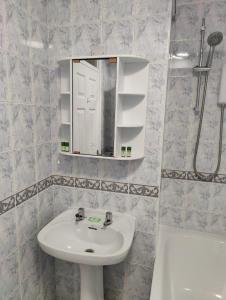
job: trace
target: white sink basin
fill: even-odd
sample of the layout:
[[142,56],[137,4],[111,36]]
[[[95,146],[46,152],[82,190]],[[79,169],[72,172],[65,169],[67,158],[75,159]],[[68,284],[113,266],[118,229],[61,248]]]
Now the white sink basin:
[[[81,299],[91,300],[103,300],[103,281],[102,266],[107,265],[116,264],[124,260],[132,244],[135,228],[135,218],[126,214],[113,212],[113,221],[111,225],[104,227],[103,225],[105,218],[105,211],[101,210],[85,209],[85,220],[75,222],[75,213],[79,209],[75,208],[64,212],[58,216],[43,228],[38,235],[38,242],[43,251],[52,256],[70,262],[80,264],[81,278]],[[98,267],[90,267],[92,266],[100,266]]]

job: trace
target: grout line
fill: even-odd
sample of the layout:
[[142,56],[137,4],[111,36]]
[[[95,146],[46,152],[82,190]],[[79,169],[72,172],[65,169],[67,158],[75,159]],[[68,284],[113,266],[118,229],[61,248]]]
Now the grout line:
[[[17,209],[15,209],[15,217],[14,215],[15,220],[16,232],[16,250],[17,260],[18,268],[17,266],[18,274],[18,279],[19,291],[21,300],[22,300],[22,281],[21,266],[20,253],[21,249],[20,244],[20,237],[18,225],[18,213]],[[16,201],[15,200],[15,205],[16,205]],[[16,208],[16,206],[15,207],[13,208]]]

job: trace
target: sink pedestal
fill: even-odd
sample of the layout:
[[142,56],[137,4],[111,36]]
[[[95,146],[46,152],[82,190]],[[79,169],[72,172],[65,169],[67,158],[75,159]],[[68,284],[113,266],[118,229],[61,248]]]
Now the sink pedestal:
[[80,300],[104,300],[103,283],[103,267],[101,266],[92,266],[88,265],[80,264],[80,273],[81,281],[80,296]]
[[135,228],[135,218],[126,214],[114,212],[113,222],[110,226],[106,226],[102,230],[104,221],[106,218],[106,211],[86,208],[85,213],[86,218],[79,222],[75,222],[75,207],[62,213],[44,227],[38,234],[38,241],[42,250],[53,257],[72,263],[80,264],[80,274],[81,280],[80,293],[81,295],[80,300],[104,300],[103,277],[103,266],[117,264],[123,261],[126,257],[132,244]]

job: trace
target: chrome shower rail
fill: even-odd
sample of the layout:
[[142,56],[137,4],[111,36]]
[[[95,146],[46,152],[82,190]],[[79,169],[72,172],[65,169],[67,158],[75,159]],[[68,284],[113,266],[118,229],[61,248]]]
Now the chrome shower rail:
[[194,112],[196,115],[199,114],[199,110],[200,94],[201,85],[202,73],[200,73],[204,71],[208,71],[210,70],[206,70],[207,68],[204,69],[202,66],[203,60],[204,46],[205,32],[206,28],[205,23],[205,18],[203,18],[202,21],[202,25],[200,29],[201,37],[200,41],[199,58],[198,66],[193,69],[195,71],[199,71],[197,85],[196,101],[194,109]]
[[[196,142],[195,146],[193,162],[193,168],[196,176],[203,180],[212,180],[218,173],[221,164],[222,148],[223,124],[224,114],[224,105],[221,105],[220,131],[219,133],[218,154],[217,165],[215,171],[210,175],[204,175],[200,173],[197,169],[197,157],[202,128],[203,118],[205,106],[207,89],[208,84],[209,72],[211,70],[215,48],[215,47],[221,43],[223,39],[223,34],[220,32],[212,32],[208,37],[207,42],[209,46],[209,51],[205,67],[201,65],[195,68],[199,73],[198,81],[197,90],[196,104],[199,103],[200,94],[201,80],[202,72],[205,78],[204,82],[202,100],[201,107],[201,111],[199,119],[199,123]],[[203,53],[200,57],[200,61],[202,62]],[[204,45],[201,45],[202,50]]]
[[177,0],[173,0],[172,5],[172,21],[175,21],[176,20],[177,8]]

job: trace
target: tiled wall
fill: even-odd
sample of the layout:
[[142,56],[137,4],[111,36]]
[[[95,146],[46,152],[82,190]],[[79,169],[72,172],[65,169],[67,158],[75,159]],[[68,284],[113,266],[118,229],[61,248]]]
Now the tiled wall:
[[158,191],[155,187],[147,189],[147,186],[138,187],[124,183],[110,183],[106,181],[57,175],[53,175],[0,202],[0,235],[2,243],[0,248],[1,260],[1,295],[6,299],[14,299],[16,293],[19,299],[79,299],[79,273],[78,266],[62,262],[58,260],[54,260],[43,253],[37,245],[37,232],[53,218],[65,210],[73,207],[76,213],[78,207],[89,207],[130,213],[136,217],[136,231],[132,249],[126,261],[119,265],[105,268],[105,289],[106,299],[128,299],[128,297],[143,297],[140,299],[147,299],[150,291],[155,251],[155,243],[158,220]]
[[54,156],[54,173],[71,174],[83,177],[97,177],[111,180],[159,186],[160,180],[160,173],[163,126],[168,60],[171,0],[164,0],[160,2],[134,0],[100,1],[79,0],[71,1],[49,0],[49,23],[51,74],[50,88],[51,92],[50,97],[55,100],[56,112],[59,100],[59,93],[57,87],[57,60],[62,57],[75,55],[115,54],[119,53],[140,55],[150,59],[150,69],[146,139],[144,160],[135,162],[121,162],[91,159],[81,159],[59,156],[57,147],[59,122],[57,115],[53,115],[53,125],[55,133],[56,149],[58,157]]
[[161,204],[160,211],[161,209],[161,223],[184,228],[219,233],[226,233],[226,203],[225,198],[226,188],[225,184],[200,182],[196,181],[182,180],[164,178],[162,181]]
[[[161,175],[161,165],[163,132],[169,47],[169,35],[171,20],[171,1],[167,0],[158,1],[152,0],[108,0],[104,1],[76,0],[72,1],[54,0],[48,0],[48,7],[51,75],[50,88],[50,98],[55,100],[56,108],[52,117],[56,151],[53,155],[53,172],[58,174],[96,179],[124,183],[152,186],[159,187]],[[60,124],[58,115],[59,95],[58,67],[57,60],[65,56],[109,54],[132,54],[147,57],[150,61],[150,68],[145,147],[145,160],[128,162],[80,158],[72,158],[58,154],[58,130]],[[156,215],[158,210],[158,199],[144,196],[133,196],[128,194],[108,192],[109,186],[106,192],[100,191],[94,191],[76,190],[72,192],[70,188],[55,187],[55,203],[62,204],[62,199],[67,195],[66,207],[71,206],[71,202],[83,206],[104,207],[112,210],[129,211],[137,215],[138,226],[134,246],[129,258],[123,264],[106,268],[105,284],[106,300],[149,299],[150,293],[156,234],[156,229],[158,221],[158,217],[150,218],[153,207]],[[70,266],[61,264],[57,260],[56,264],[57,288],[57,294],[59,298],[67,298],[78,297],[78,289],[73,288],[73,282],[72,275],[78,279],[77,269],[72,271]],[[147,223],[143,226],[138,225],[143,222]],[[141,191],[143,187],[138,187]]]
[[[153,269],[153,263],[155,251],[155,246],[158,212],[158,203],[157,198],[145,196],[132,195],[127,193],[119,193],[80,188],[76,187],[76,181],[74,188],[70,178],[70,186],[64,186],[54,185],[54,214],[56,215],[71,207],[86,207],[99,208],[107,210],[123,212],[128,212],[136,217],[136,232],[132,249],[127,259],[119,265],[104,267],[104,276],[105,300],[112,299],[149,299],[151,285],[151,281]],[[62,261],[55,260],[56,280],[56,287],[57,299],[79,299],[79,272],[78,265],[69,264]],[[55,184],[60,181],[54,180]]]
[[[45,13],[45,6],[41,7],[36,1],[29,1],[29,5],[25,5],[26,1],[1,1],[0,6],[0,77],[1,81],[0,86],[0,137],[1,141],[0,150],[0,188],[1,192],[0,199],[1,200],[18,191],[51,174],[51,136],[50,129],[51,111],[49,97],[49,90],[48,69],[47,64],[48,60],[47,51],[48,44],[47,26]],[[39,10],[44,11],[40,15]]]
[[4,214],[0,216],[0,239],[1,243],[0,250],[0,277],[1,299],[21,299],[55,299],[55,282],[54,259],[41,252],[37,243],[37,232],[53,218],[53,194],[50,189],[42,192]]
[[[55,290],[54,281],[54,261],[39,251],[36,238],[37,233],[50,219],[45,207],[53,203],[52,193],[44,191],[25,202],[25,194],[13,195],[51,174],[51,133],[50,129],[51,113],[51,107],[49,93],[48,46],[47,11],[45,1],[28,0],[23,1],[1,0],[0,5],[0,202],[0,299],[4,300],[13,299],[51,299],[49,295],[54,295]],[[11,210],[2,214],[7,209]]]
[[[204,117],[197,162],[198,171],[213,173],[217,163],[218,145],[220,117],[220,109],[217,105],[222,64],[225,55],[226,35],[226,1],[222,0],[216,1],[209,0],[205,1],[200,0],[188,1],[178,0],[176,23],[172,22],[171,35],[171,47],[170,51],[171,57],[169,71],[165,121],[164,142],[163,167],[167,172],[163,172],[163,177],[169,177],[162,179],[161,210],[161,222],[182,227],[217,232],[226,231],[226,203],[224,196],[226,189],[224,184],[194,181],[195,177],[191,172],[184,176],[180,171],[193,171],[193,162],[194,148],[196,140],[199,117],[194,114],[193,109],[195,104],[197,77],[192,73],[192,68],[198,64],[198,57],[200,34],[201,18],[206,17],[206,38],[212,32],[221,30],[224,35],[224,40],[216,49],[214,57],[213,66],[209,79]],[[223,149],[221,167],[219,173],[226,174],[226,135],[224,130],[223,137]],[[207,42],[205,40],[205,63],[208,50]],[[213,181],[225,183],[224,176]],[[179,57],[181,53],[188,53],[188,57]],[[226,131],[226,123],[224,118],[224,126]],[[177,172],[170,172],[173,170],[180,170]]]
[[[119,265],[105,268],[105,285],[106,299],[126,300],[131,299],[148,299],[150,293],[158,216],[158,198],[161,173],[161,162],[164,116],[168,62],[171,1],[121,0],[114,1],[88,0],[52,0],[46,1],[22,0],[2,0],[0,4],[0,174],[0,286],[2,299],[75,299],[79,297],[79,287],[74,285],[78,280],[78,268],[52,259],[39,250],[36,238],[37,232],[58,213],[72,206],[89,206],[129,212],[136,216],[137,228],[132,251],[126,261]],[[132,54],[147,57],[150,61],[150,68],[145,151],[144,161],[124,162],[90,159],[77,159],[59,155],[58,148],[59,118],[58,114],[59,100],[59,72],[57,62],[59,58],[70,55],[117,54],[115,53]],[[40,181],[51,174],[72,175],[72,179],[61,177],[58,182],[57,177]],[[95,179],[94,186],[92,181],[84,181],[81,177]],[[64,183],[66,181],[72,182],[72,186]]]

